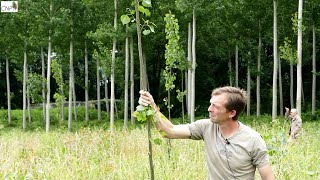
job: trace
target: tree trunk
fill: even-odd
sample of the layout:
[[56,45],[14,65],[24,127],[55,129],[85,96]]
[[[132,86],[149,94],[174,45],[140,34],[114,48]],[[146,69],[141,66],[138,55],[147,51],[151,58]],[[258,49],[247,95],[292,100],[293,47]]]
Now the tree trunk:
[[[192,67],[188,67],[187,90],[187,94],[188,94],[186,99],[187,103],[187,106],[188,116],[190,119],[191,122],[191,105],[192,87],[191,85],[192,81]],[[188,62],[191,66],[192,64],[192,30],[191,23],[189,23],[188,26],[188,57]]]
[[87,42],[85,39],[85,124],[88,125],[89,125],[89,102],[88,87],[89,87],[88,84],[88,55]]
[[248,64],[247,69],[247,118],[251,117],[250,116],[251,99],[251,82],[250,67]]
[[27,42],[25,42],[24,49],[24,57],[23,74],[23,129],[25,132],[26,128],[26,109],[27,104],[26,99],[27,101],[26,97],[27,91]]
[[65,101],[64,96],[64,89],[63,76],[62,65],[63,67],[62,62],[61,60],[60,63],[60,74],[61,84],[60,93],[63,98],[61,99],[60,112],[61,120],[63,123],[64,119],[64,105]]
[[108,80],[105,72],[105,78],[106,76],[105,81],[105,96],[106,110],[107,114],[110,115],[109,108],[109,103],[108,88]]
[[303,0],[299,0],[298,15],[298,32],[297,51],[297,56],[298,60],[297,65],[297,86],[296,107],[299,115],[301,115],[301,102],[302,84],[302,22],[303,4]]
[[43,47],[41,47],[41,60],[42,64],[41,62],[42,66],[42,102],[43,110],[42,114],[43,118],[43,124],[45,124],[46,110],[45,101],[46,95],[45,93],[46,89],[46,85],[44,79],[46,78],[45,75],[45,60]]
[[100,61],[98,57],[97,59],[96,68],[97,84],[97,102],[98,110],[97,108],[98,114],[98,121],[101,121],[101,108],[100,93]]
[[238,78],[238,74],[239,70],[237,69],[239,68],[238,61],[239,63],[238,57],[238,53],[239,51],[238,46],[236,43],[235,54],[235,67],[236,71],[235,80],[235,86],[238,87],[240,87],[238,85],[239,79]]
[[231,87],[233,83],[232,82],[232,64],[231,60],[230,51],[228,51],[228,64],[229,72],[228,70],[229,78],[229,84]]
[[293,78],[293,65],[294,64],[290,63],[290,102],[291,108],[295,107],[294,102],[294,97],[293,90],[294,92],[293,87],[294,83]]
[[[116,38],[113,38],[113,43],[112,56],[111,73],[111,79],[110,77],[111,83],[111,99],[110,119],[110,128],[111,132],[113,131],[114,119],[114,105],[115,98],[114,75],[115,64],[116,46],[116,42],[117,44]],[[114,0],[114,9],[115,7],[114,16],[114,26],[115,32],[117,29],[117,0]]]
[[72,129],[72,114],[73,90],[74,83],[73,80],[74,80],[73,75],[73,28],[71,28],[70,48],[70,53],[69,70],[69,95],[68,112],[68,130],[71,131]]
[[131,117],[131,124],[135,124],[135,117],[132,116],[135,107],[134,106],[134,61],[133,42],[133,38],[131,35],[130,40],[130,101]]
[[312,59],[313,65],[312,76],[313,74],[312,89],[312,115],[315,115],[316,107],[316,33],[315,26],[313,23],[313,29],[312,27],[313,33],[313,54]]
[[[46,107],[46,130],[47,134],[49,132],[50,124],[50,95],[51,87],[50,89],[51,67],[51,52],[52,48],[51,35],[51,29],[49,30],[48,45],[48,52],[47,57],[48,55],[48,60],[47,67],[48,65],[47,72],[47,91],[46,100],[47,98]],[[50,15],[52,14],[53,8],[53,4],[51,0],[50,2]],[[50,24],[52,21],[50,16],[50,18]]]
[[275,0],[273,2],[274,11],[273,32],[273,40],[274,38],[273,45],[273,57],[274,61],[273,72],[273,89],[272,98],[273,96],[272,103],[272,120],[275,120],[277,116],[277,81],[278,63],[278,48],[277,25],[277,1]]
[[279,54],[278,55],[278,59],[279,65],[278,70],[279,68],[279,77],[278,75],[279,79],[279,103],[280,101],[279,106],[280,106],[279,108],[280,116],[283,116],[284,107],[283,104],[283,94],[282,83],[282,79],[281,66],[281,62]]
[[[258,47],[257,68],[257,77],[256,94],[257,102],[256,106],[257,106],[256,115],[258,118],[261,114],[260,111],[261,107],[260,96],[260,82],[261,66],[261,55],[262,41],[260,30],[259,31],[259,38]],[[260,26],[260,20],[259,22],[259,28]]]
[[191,82],[192,80],[191,85],[192,90],[191,99],[191,104],[190,108],[191,122],[194,122],[195,118],[195,81],[196,63],[196,12],[194,7],[193,9],[193,19],[192,36],[192,70],[191,77],[192,75]]
[[[128,37],[126,37],[125,42],[125,92],[124,96],[125,100],[124,107],[124,128],[126,129],[128,125],[128,104],[129,106],[128,99],[128,88],[129,72],[129,41]],[[127,27],[128,29],[128,26]]]
[[6,59],[6,73],[7,89],[7,96],[8,112],[8,124],[11,125],[11,98],[10,83],[10,78],[9,74],[10,76],[9,67],[9,61],[7,56]]
[[[31,106],[30,97],[30,91],[28,83],[27,84],[27,103],[28,117],[28,122],[31,123],[31,111],[30,104]],[[29,75],[28,69],[27,67],[26,72],[26,77],[27,75],[26,79],[27,77],[26,81],[28,82],[28,75],[29,77],[28,73]]]

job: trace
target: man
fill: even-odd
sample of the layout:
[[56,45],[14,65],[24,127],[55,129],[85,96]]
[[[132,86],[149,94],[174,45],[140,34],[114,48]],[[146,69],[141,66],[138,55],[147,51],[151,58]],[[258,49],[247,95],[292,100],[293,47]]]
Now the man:
[[293,108],[291,110],[289,116],[289,108],[285,107],[286,112],[284,116],[288,118],[290,122],[289,137],[288,142],[292,142],[295,139],[301,135],[302,124],[302,120],[300,116],[298,114],[297,109]]
[[275,179],[270,165],[266,147],[266,145],[260,134],[237,120],[239,116],[246,106],[246,98],[245,91],[234,87],[222,87],[213,90],[210,101],[210,105],[208,109],[210,119],[205,119],[199,120],[190,124],[175,125],[165,118],[158,109],[151,94],[141,89],[140,94],[139,104],[145,106],[150,105],[157,111],[156,118],[156,128],[165,133],[165,137],[172,139],[184,139],[188,138],[196,140],[204,140],[206,153],[206,159],[208,170],[208,179],[211,180],[215,179],[222,180],[220,179],[229,180],[233,179],[240,180],[249,180],[254,179],[256,167],[257,168],[263,180],[273,180]]

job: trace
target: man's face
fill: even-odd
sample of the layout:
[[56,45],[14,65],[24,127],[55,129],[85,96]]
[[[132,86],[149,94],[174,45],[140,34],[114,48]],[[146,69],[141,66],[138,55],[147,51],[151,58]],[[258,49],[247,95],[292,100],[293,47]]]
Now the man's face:
[[290,111],[290,115],[291,117],[295,117],[297,113],[294,111]]
[[220,94],[222,95],[212,96],[210,100],[210,105],[208,108],[209,115],[211,122],[216,123],[218,124],[227,120],[229,120],[233,117],[231,116],[230,118],[232,111],[227,110],[225,106],[228,100],[225,94]]

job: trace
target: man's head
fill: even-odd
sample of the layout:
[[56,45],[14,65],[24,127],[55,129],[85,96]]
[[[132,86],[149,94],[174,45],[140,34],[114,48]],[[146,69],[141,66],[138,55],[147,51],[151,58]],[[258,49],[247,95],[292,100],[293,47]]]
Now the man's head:
[[292,108],[290,112],[290,116],[293,117],[294,117],[298,114],[297,109],[293,108]]
[[219,96],[222,95],[226,97],[226,101],[222,103],[224,103],[224,106],[228,112],[233,112],[232,115],[231,114],[233,120],[237,120],[239,116],[244,109],[245,108],[247,99],[245,91],[239,88],[228,86],[223,87],[217,88],[212,91],[211,97]]

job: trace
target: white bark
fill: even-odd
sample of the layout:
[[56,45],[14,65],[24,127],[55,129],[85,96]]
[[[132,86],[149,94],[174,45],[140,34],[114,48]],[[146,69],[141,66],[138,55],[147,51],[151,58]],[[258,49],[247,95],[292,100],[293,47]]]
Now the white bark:
[[294,92],[293,87],[294,84],[293,75],[294,77],[293,72],[293,65],[294,64],[290,63],[290,102],[291,108],[295,107],[294,103],[294,99],[293,90]]
[[228,52],[228,66],[229,72],[228,70],[229,80],[229,84],[231,87],[233,83],[232,82],[232,61],[231,63],[232,60],[231,59],[230,52]]
[[7,56],[6,58],[6,80],[7,84],[6,82],[7,86],[7,96],[8,112],[8,123],[10,126],[11,122],[11,97],[10,82],[10,78],[9,74],[10,76],[9,67],[9,61]]
[[88,125],[89,123],[89,103],[88,86],[88,55],[87,42],[85,39],[85,124]]
[[193,11],[193,19],[192,36],[192,75],[191,73],[192,79],[191,86],[192,90],[191,99],[190,113],[191,119],[190,117],[191,122],[194,122],[195,118],[195,81],[196,63],[196,13],[194,8]]
[[235,67],[236,71],[235,78],[235,86],[238,87],[239,87],[238,84],[239,80],[238,77],[239,69],[238,71],[239,68],[238,61],[239,63],[238,58],[238,53],[239,51],[238,46],[236,43],[235,54]]
[[[46,100],[47,98],[46,105],[46,130],[47,134],[49,132],[50,124],[50,95],[51,87],[50,89],[51,67],[51,52],[52,48],[51,33],[51,29],[49,30],[48,45],[48,55],[47,53],[48,58],[47,69],[47,91]],[[52,14],[53,8],[53,4],[51,0],[50,2],[50,15]],[[50,22],[52,21],[50,18]]]
[[45,60],[43,47],[41,47],[41,54],[42,74],[43,81],[42,84],[42,97],[43,113],[42,111],[43,117],[43,121],[45,124],[46,110],[45,101],[46,95],[45,93],[46,89],[46,85],[44,80],[45,78]]
[[[188,117],[191,118],[191,109],[190,111],[191,105],[191,98],[192,90],[191,86],[192,78],[191,73],[192,75],[192,67],[190,68],[189,66],[188,70],[187,87],[187,99],[186,97],[187,105]],[[191,23],[189,23],[188,26],[188,55],[187,59],[189,64],[191,65],[192,63],[192,32]]]
[[23,130],[26,130],[26,112],[27,104],[26,99],[27,101],[26,97],[27,91],[27,52],[26,48],[27,44],[25,41],[24,53],[24,57],[23,74]]
[[298,112],[299,115],[301,115],[301,103],[302,85],[302,22],[303,4],[303,0],[299,0],[298,15],[298,32],[297,51],[297,56],[298,60],[297,65],[297,91],[296,108]]
[[97,59],[96,66],[96,75],[97,77],[96,82],[97,80],[96,84],[97,82],[97,105],[98,117],[98,121],[101,121],[101,103],[100,98],[101,100],[100,95],[100,61],[101,60]]
[[247,69],[247,117],[250,117],[250,113],[251,101],[251,82],[250,67],[248,64]]
[[315,26],[314,24],[312,29],[313,31],[313,54],[312,59],[313,65],[312,76],[313,74],[312,89],[312,115],[315,115],[316,107],[316,52],[317,54],[316,49],[316,33]]
[[132,116],[135,107],[134,106],[134,61],[133,42],[133,38],[131,35],[130,40],[130,101],[131,117],[131,124],[135,124],[135,117]]
[[71,131],[72,129],[72,114],[73,90],[74,83],[73,80],[74,80],[73,75],[73,28],[71,28],[70,48],[70,52],[69,67],[69,95],[68,112],[68,130]]
[[279,77],[278,75],[279,79],[279,108],[280,116],[283,116],[284,107],[283,104],[283,95],[282,80],[281,66],[281,62],[279,54],[278,55],[278,59],[279,65],[278,70],[279,68]]
[[[115,38],[113,40],[112,60],[111,69],[111,98],[110,107],[111,105],[110,114],[110,130],[113,131],[114,119],[114,105],[115,98],[114,75],[115,62],[116,44],[117,42]],[[114,5],[115,9],[114,14],[114,28],[116,31],[117,27],[117,0],[114,0]]]
[[[28,83],[27,82],[27,104],[28,118],[28,122],[31,123],[31,111],[30,104],[31,106],[30,97],[30,91]],[[28,75],[29,71],[28,73],[28,67],[26,70],[26,74],[27,78],[26,76],[26,81],[28,82]]]
[[124,96],[125,100],[124,107],[124,128],[127,128],[128,124],[128,104],[129,106],[128,99],[129,101],[128,96],[128,88],[129,72],[129,41],[128,37],[126,37],[125,44],[125,92]]
[[[258,49],[257,66],[257,73],[258,71],[257,77],[256,84],[257,82],[256,89],[256,96],[257,100],[256,105],[256,115],[258,118],[261,114],[260,112],[261,106],[261,101],[260,103],[261,98],[260,93],[260,82],[261,66],[261,55],[262,41],[261,34],[259,30],[259,36]],[[259,28],[260,26],[260,21],[259,23]]]
[[277,25],[277,1],[275,0],[273,2],[274,11],[273,32],[273,40],[274,38],[273,45],[273,57],[274,61],[273,70],[273,81],[272,106],[272,120],[275,120],[277,116],[277,81],[278,63],[278,48]]

